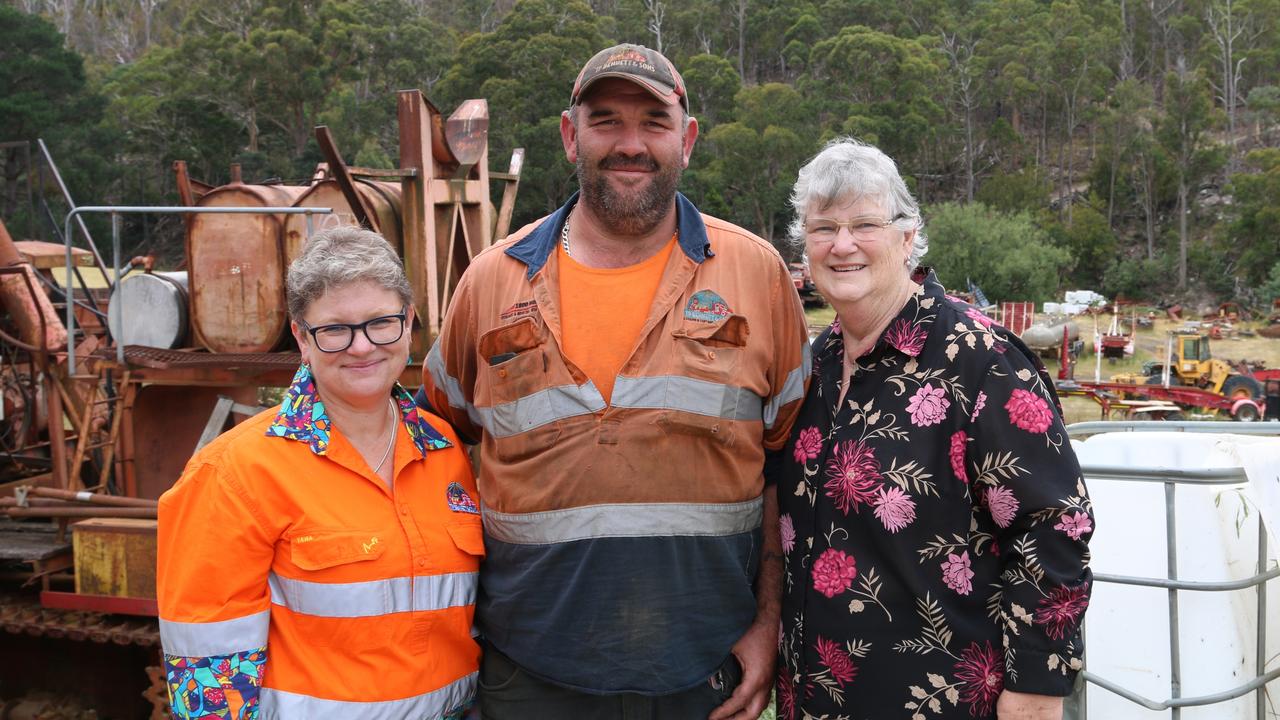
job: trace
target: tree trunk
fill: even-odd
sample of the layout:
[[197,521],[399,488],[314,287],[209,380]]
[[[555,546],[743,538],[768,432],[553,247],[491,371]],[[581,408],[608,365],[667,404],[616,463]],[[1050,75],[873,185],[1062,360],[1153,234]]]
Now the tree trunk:
[[737,5],[738,55],[738,66],[739,76],[745,85],[748,81],[745,69],[745,52],[746,24],[747,8],[748,0],[738,0]]
[[973,128],[972,111],[970,104],[966,101],[965,114],[965,122],[966,144],[965,154],[966,164],[966,202],[973,202],[975,188]]
[[1179,177],[1178,196],[1179,226],[1179,280],[1178,285],[1179,289],[1185,289],[1187,285],[1187,257],[1188,241],[1187,218],[1187,202],[1188,190],[1186,177],[1184,173],[1180,173]]

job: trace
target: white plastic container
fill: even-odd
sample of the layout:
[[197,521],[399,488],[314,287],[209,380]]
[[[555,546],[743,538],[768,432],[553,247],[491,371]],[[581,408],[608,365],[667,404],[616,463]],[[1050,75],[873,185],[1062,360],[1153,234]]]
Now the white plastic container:
[[[1115,432],[1074,442],[1094,504],[1098,527],[1090,545],[1094,573],[1160,578],[1168,577],[1165,486],[1161,483],[1090,479],[1087,466],[1159,467],[1186,470],[1239,467],[1234,444],[1260,442],[1259,438],[1179,432]],[[1159,703],[1171,697],[1168,590],[1096,581],[1086,620],[1086,670]],[[1182,697],[1208,695],[1236,688],[1255,676],[1257,612],[1256,588],[1218,592],[1178,590]],[[1175,494],[1177,575],[1181,581],[1227,581],[1248,578],[1257,573],[1258,513],[1246,484],[1231,486],[1178,484]],[[1150,711],[1092,683],[1087,687],[1087,710],[1089,719],[1140,720],[1171,717],[1171,711]],[[1255,720],[1257,702],[1252,691],[1233,700],[1211,706],[1183,708],[1183,720]],[[1280,659],[1280,579],[1268,585],[1266,650],[1271,670]],[[1268,718],[1280,717],[1280,680],[1268,684]],[[1269,543],[1269,559],[1276,560],[1275,543]]]

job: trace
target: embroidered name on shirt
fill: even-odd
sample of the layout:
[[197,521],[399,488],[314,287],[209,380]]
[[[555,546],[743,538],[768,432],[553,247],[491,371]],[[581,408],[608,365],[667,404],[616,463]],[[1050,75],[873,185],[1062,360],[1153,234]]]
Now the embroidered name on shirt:
[[684,311],[685,319],[703,322],[714,323],[730,315],[732,311],[724,300],[718,294],[711,290],[700,290],[691,297]]
[[500,321],[506,323],[527,316],[534,315],[537,311],[537,304],[536,300],[530,299],[531,300],[521,301],[514,304],[509,307],[500,314]]
[[474,501],[463,487],[458,482],[452,482],[448,487],[446,493],[447,502],[450,509],[455,512],[460,512],[472,514],[479,514],[479,509]]

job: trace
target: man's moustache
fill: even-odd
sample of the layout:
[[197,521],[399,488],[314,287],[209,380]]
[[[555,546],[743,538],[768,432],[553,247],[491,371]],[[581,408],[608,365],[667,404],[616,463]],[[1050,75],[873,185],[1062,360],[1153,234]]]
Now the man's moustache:
[[599,168],[603,170],[622,170],[655,171],[659,169],[658,164],[650,156],[638,157],[607,157],[600,162]]

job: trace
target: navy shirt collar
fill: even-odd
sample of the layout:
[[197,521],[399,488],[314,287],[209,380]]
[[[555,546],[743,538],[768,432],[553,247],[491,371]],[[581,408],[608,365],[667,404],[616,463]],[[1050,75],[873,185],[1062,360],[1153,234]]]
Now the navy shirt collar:
[[[506,249],[507,255],[527,265],[527,279],[532,279],[542,268],[559,241],[561,231],[570,211],[579,199],[580,193],[576,191],[566,203],[549,216],[529,234]],[[704,223],[698,209],[682,193],[676,193],[676,201],[679,245],[686,255],[695,262],[700,263],[713,255]]]

